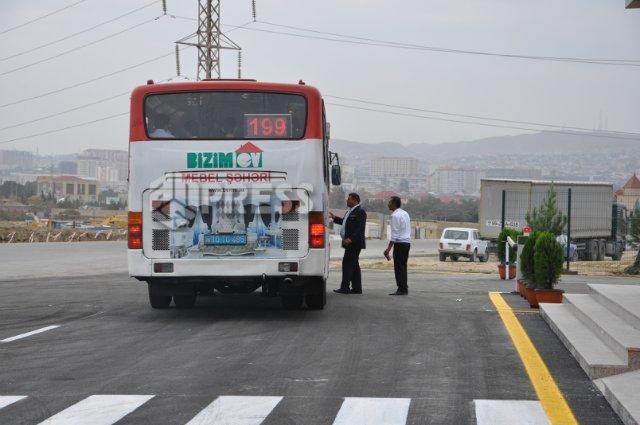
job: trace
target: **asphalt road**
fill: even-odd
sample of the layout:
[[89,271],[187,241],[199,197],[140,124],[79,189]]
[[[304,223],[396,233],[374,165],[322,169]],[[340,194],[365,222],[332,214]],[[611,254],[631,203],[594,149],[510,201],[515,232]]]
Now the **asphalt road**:
[[[127,272],[126,253],[126,242],[120,241],[99,241],[97,242],[78,242],[22,243],[0,244],[0,281],[5,280],[47,277],[80,276],[87,276],[106,273]],[[412,244],[411,256],[437,255],[437,240],[415,240]],[[388,244],[386,240],[367,240],[368,248],[361,253],[361,258],[382,258],[382,253]],[[333,238],[331,242],[331,259],[337,259],[342,258],[343,250],[340,246],[340,240]]]
[[[217,399],[228,404],[213,406],[225,412],[265,411],[264,424],[308,424],[359,423],[348,415],[405,414],[408,424],[473,424],[473,400],[537,400],[534,390],[504,327],[486,293],[492,290],[511,290],[511,285],[483,275],[410,274],[410,297],[391,297],[386,294],[395,288],[391,272],[365,272],[363,295],[340,295],[330,292],[325,311],[284,311],[277,299],[253,294],[199,298],[194,310],[153,310],[148,306],[145,286],[120,273],[97,276],[15,280],[0,282],[0,341],[0,359],[0,396],[23,395],[27,398],[0,409],[0,424],[36,424],[64,410],[58,417],[69,422],[75,405],[85,423],[101,401],[100,395],[123,395],[133,407],[118,424],[185,424]],[[554,343],[551,355],[567,364],[557,369],[557,378],[568,393],[581,395],[570,400],[575,410],[598,409],[597,424],[619,423],[605,401],[536,313],[522,313],[544,346],[547,338]],[[50,326],[59,327],[13,341],[11,337]],[[576,279],[565,287],[580,290],[585,284]],[[330,286],[337,287],[337,274],[332,274]],[[265,398],[228,398],[224,396],[257,396]],[[374,418],[360,423],[381,423]],[[121,399],[116,405],[127,406]]]

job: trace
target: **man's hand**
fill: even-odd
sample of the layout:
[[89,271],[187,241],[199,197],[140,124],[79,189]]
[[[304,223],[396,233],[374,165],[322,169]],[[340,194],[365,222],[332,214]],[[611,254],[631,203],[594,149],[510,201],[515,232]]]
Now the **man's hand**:
[[387,250],[384,251],[384,257],[389,261],[391,260],[390,256],[390,252],[388,248]]
[[345,238],[343,241],[343,245],[345,245],[346,246],[351,244],[352,242],[353,241],[349,238]]
[[335,216],[330,210],[329,212],[329,216],[332,220],[336,217]]

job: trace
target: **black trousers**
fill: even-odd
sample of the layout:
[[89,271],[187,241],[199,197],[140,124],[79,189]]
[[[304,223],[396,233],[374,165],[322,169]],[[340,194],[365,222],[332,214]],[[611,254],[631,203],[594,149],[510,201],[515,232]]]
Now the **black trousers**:
[[403,292],[408,292],[407,265],[410,247],[410,243],[394,243],[393,248],[394,271],[395,275],[395,279],[398,287],[398,291]]
[[362,291],[361,278],[361,270],[359,264],[359,255],[362,248],[347,246],[344,251],[344,254],[342,262],[342,276],[341,289],[345,290],[349,290],[350,283],[354,291],[360,292]]

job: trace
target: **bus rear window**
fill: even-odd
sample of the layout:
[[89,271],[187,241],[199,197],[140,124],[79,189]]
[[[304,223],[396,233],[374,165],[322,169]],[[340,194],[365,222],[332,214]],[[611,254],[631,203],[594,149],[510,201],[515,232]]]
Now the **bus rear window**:
[[145,123],[148,136],[152,139],[301,139],[304,135],[307,112],[305,96],[294,94],[260,92],[220,91],[204,91],[199,92],[156,94],[148,95],[145,99]]

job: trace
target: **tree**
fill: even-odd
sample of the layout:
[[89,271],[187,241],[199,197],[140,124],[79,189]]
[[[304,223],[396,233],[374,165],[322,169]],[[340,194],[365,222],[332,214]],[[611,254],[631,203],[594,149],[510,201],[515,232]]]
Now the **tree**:
[[629,220],[629,231],[630,241],[631,245],[635,248],[640,248],[640,200],[636,201],[634,209],[631,214]]
[[635,259],[633,264],[624,270],[625,273],[635,275],[640,274],[640,201],[636,201],[634,209],[629,218],[629,233],[631,245],[636,249],[639,249]]
[[534,264],[535,246],[539,233],[533,231],[529,236],[524,246],[522,251],[519,256],[521,270],[526,280],[531,284],[535,284],[535,273]]
[[556,241],[555,235],[549,232],[543,232],[538,235],[534,250],[534,271],[536,287],[546,289],[552,289],[557,283],[561,274],[564,257],[564,251],[562,245]]
[[[517,241],[518,236],[523,234],[517,229],[506,227],[499,233],[497,244],[497,252],[498,258],[501,264],[506,264],[506,247],[507,237],[510,237],[513,241]],[[510,264],[514,264],[516,260],[516,252],[515,247],[509,246],[509,260]]]
[[557,208],[557,196],[553,182],[551,183],[547,192],[546,198],[539,207],[534,207],[532,211],[527,212],[526,219],[533,231],[546,232],[552,233],[553,235],[557,236],[562,234],[567,223],[567,217]]

